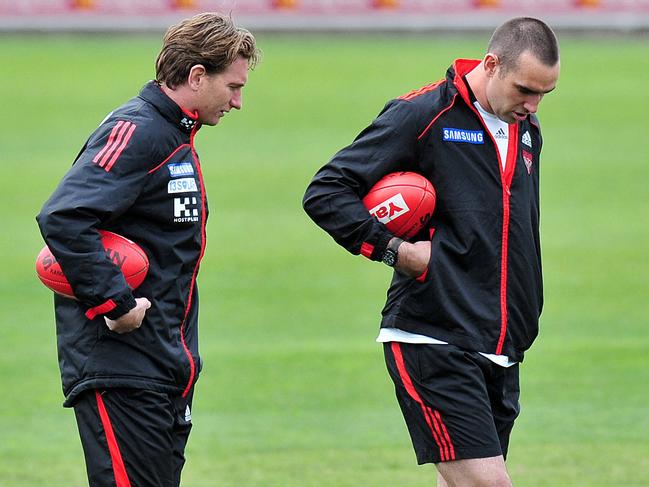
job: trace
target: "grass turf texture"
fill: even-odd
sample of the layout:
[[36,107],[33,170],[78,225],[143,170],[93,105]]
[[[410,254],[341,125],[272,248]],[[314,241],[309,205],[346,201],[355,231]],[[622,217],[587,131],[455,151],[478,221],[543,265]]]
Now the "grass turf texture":
[[[299,207],[303,190],[316,169],[351,139],[376,115],[386,100],[440,78],[454,57],[480,57],[486,38],[366,37],[260,37],[265,62],[250,76],[242,113],[230,113],[216,129],[206,127],[196,138],[210,197],[209,244],[200,275],[202,354],[206,365],[198,385],[184,486],[433,486],[434,467],[417,467],[383,362],[381,347],[373,342],[390,270],[347,254],[309,221]],[[646,182],[649,178],[647,125],[649,53],[647,40],[562,40],[563,73],[557,89],[540,107],[545,139],[542,175],[542,227],[546,296],[541,335],[522,367],[522,414],[513,433],[509,467],[517,486],[649,486],[649,312],[649,233]],[[3,112],[0,122],[3,224],[1,255],[0,361],[0,486],[86,486],[82,453],[72,412],[62,408],[50,293],[35,279],[33,261],[42,244],[33,218],[89,134],[111,109],[133,95],[152,74],[159,38],[4,37],[1,43]]]

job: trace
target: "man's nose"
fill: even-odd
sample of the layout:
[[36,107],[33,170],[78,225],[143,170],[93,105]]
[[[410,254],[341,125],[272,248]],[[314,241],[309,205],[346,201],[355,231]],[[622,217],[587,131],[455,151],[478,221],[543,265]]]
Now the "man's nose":
[[544,95],[538,94],[536,95],[532,95],[526,100],[524,104],[524,108],[527,112],[532,113],[536,113],[537,110],[543,96]]
[[231,107],[235,109],[240,110],[242,106],[242,95],[241,91],[236,91],[238,92],[234,93],[230,101],[230,103]]

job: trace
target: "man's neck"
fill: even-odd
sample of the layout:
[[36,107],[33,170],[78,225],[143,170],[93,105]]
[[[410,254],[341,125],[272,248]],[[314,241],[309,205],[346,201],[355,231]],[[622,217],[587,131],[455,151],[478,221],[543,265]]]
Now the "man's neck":
[[465,76],[467,82],[476,99],[482,108],[488,112],[493,114],[493,111],[486,97],[486,88],[487,76],[484,69],[483,63],[481,62]]
[[190,99],[191,92],[189,92],[185,86],[180,86],[174,89],[168,87],[165,83],[161,83],[160,86],[161,90],[180,107],[191,112],[195,111],[192,106],[191,97]]

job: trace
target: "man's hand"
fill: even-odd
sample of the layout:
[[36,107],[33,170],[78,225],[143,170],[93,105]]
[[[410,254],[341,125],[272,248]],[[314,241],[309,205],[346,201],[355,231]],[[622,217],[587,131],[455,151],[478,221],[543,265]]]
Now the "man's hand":
[[140,327],[145,315],[147,309],[151,307],[150,301],[146,298],[135,298],[136,306],[127,313],[114,320],[104,317],[107,327],[112,331],[121,334],[130,332]]
[[398,255],[397,262],[395,266],[396,270],[412,277],[418,277],[424,273],[428,266],[431,256],[431,241],[419,241],[414,243],[404,242],[398,247]]

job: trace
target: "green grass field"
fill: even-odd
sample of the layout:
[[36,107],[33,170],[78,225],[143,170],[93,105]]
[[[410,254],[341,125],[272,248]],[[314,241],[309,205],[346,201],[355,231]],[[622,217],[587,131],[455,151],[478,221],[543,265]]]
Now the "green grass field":
[[[384,364],[381,347],[374,342],[389,276],[388,268],[347,254],[310,222],[301,209],[301,196],[312,175],[336,150],[348,143],[377,114],[386,100],[440,78],[455,57],[480,57],[486,38],[384,37],[260,37],[265,60],[250,77],[242,112],[229,114],[220,127],[203,129],[196,138],[209,193],[208,247],[200,275],[202,355],[206,365],[198,385],[184,487],[434,486],[434,466],[417,467]],[[514,431],[508,464],[516,486],[648,486],[649,482],[649,202],[646,188],[649,177],[649,89],[649,40],[610,38],[562,39],[562,75],[557,89],[540,106],[545,140],[542,175],[542,228],[546,297],[541,336],[522,366],[522,414]],[[2,113],[0,120],[0,167],[3,175],[0,297],[0,487],[74,487],[86,485],[84,466],[72,410],[63,409],[56,354],[51,294],[35,278],[32,264],[42,242],[33,218],[89,134],[111,109],[133,95],[152,76],[158,37],[2,37],[0,41]]]

